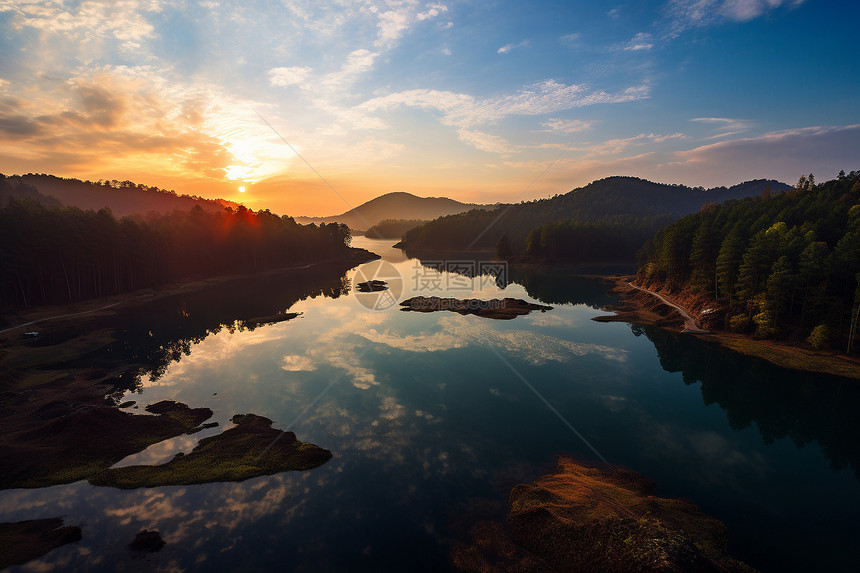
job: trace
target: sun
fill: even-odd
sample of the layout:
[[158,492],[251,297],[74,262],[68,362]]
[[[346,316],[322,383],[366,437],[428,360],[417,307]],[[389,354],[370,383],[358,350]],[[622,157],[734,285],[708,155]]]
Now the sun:
[[239,192],[244,193],[246,190],[247,189],[243,186],[240,186],[238,189]]

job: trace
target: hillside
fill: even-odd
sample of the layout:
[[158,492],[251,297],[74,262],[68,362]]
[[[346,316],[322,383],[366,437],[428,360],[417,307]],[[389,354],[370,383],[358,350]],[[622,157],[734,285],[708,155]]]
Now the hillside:
[[[85,210],[97,210],[108,206],[115,216],[120,217],[135,213],[145,214],[151,212],[167,213],[176,210],[188,211],[198,205],[205,210],[221,210],[227,206],[238,207],[236,203],[177,194],[173,191],[169,191],[128,181],[111,181],[97,182],[83,181],[43,174],[28,174],[21,176],[15,175],[3,177],[5,188],[21,190],[10,195],[18,197],[28,197],[38,200],[47,206],[75,206]],[[53,199],[45,202],[44,195]]]
[[431,220],[440,217],[477,209],[490,208],[487,206],[462,203],[453,199],[442,197],[420,197],[404,192],[395,192],[382,195],[344,213],[327,217],[296,217],[296,221],[303,224],[314,223],[318,224],[336,222],[346,224],[352,229],[360,231],[366,231],[372,226],[386,219],[399,220]]
[[[680,217],[698,211],[705,203],[718,203],[733,199],[759,194],[768,189],[772,192],[786,191],[791,187],[778,181],[760,180],[745,182],[729,188],[722,187],[710,189],[656,183],[633,177],[609,177],[552,198],[499,207],[492,211],[476,211],[440,218],[407,233],[402,244],[406,248],[436,250],[493,250],[502,236],[507,235],[513,255],[523,255],[526,250],[526,240],[533,229],[551,223],[572,221],[587,222],[603,227],[633,224],[634,220],[644,219],[648,236],[662,226]],[[642,228],[640,220],[635,225]]]
[[832,348],[851,353],[860,311],[860,177],[859,170],[816,186],[813,179],[801,178],[796,189],[780,195],[753,197],[706,209],[684,218],[661,230],[642,248],[638,284],[685,298],[688,308],[707,316],[708,328],[753,334],[756,338],[804,341],[813,348]]

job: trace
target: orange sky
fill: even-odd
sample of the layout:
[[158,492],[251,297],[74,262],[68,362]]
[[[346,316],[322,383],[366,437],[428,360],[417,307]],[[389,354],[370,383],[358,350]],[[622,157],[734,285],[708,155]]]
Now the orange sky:
[[[47,173],[69,178],[126,180],[212,198],[219,197],[289,215],[333,215],[387,192],[400,191],[480,203],[507,202],[554,195],[611,175],[632,175],[660,182],[710,187],[765,177],[792,183],[811,171],[822,181],[858,167],[860,140],[856,74],[852,74],[856,6],[793,1],[721,0],[704,4],[657,0],[644,3],[636,10],[584,2],[556,3],[544,11],[514,2],[485,3],[406,0],[395,2],[198,2],[178,5],[160,0],[90,0],[78,3],[36,0],[0,3],[0,173]],[[823,43],[796,43],[817,22],[846,27]],[[737,54],[719,47],[745,45]],[[815,89],[796,89],[800,78]]]

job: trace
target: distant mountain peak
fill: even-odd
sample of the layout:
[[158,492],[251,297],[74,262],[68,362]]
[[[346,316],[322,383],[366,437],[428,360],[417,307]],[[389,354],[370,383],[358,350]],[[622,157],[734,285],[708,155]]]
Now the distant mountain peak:
[[300,223],[327,223],[336,222],[346,224],[352,229],[364,231],[384,220],[431,220],[443,216],[465,212],[477,208],[487,208],[485,205],[463,203],[446,197],[420,197],[404,191],[396,191],[383,194],[343,213],[326,217],[296,217],[296,221]]

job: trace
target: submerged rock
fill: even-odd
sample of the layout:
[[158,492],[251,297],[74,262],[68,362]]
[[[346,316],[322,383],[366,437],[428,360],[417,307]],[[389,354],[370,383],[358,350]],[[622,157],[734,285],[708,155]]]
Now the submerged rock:
[[143,530],[136,535],[134,540],[128,546],[131,551],[142,553],[154,553],[160,551],[164,546],[166,544],[160,535],[158,531],[153,531]]
[[499,319],[512,319],[538,310],[544,312],[554,307],[530,303],[524,300],[511,298],[485,300],[481,299],[462,299],[418,296],[406,300],[400,303],[403,311],[429,312],[446,311],[456,312],[462,315],[472,314],[486,318]]
[[308,470],[322,465],[332,457],[331,452],[313,444],[298,441],[293,432],[272,429],[272,420],[253,414],[235,415],[232,420],[237,425],[217,435],[202,439],[189,454],[175,457],[167,463],[153,466],[130,466],[108,469],[93,476],[89,481],[95,485],[129,489],[170,485],[186,485],[225,481],[241,481],[255,477],[289,471]]
[[471,529],[474,545],[455,547],[452,555],[455,565],[463,571],[497,572],[510,571],[591,571],[614,572],[640,571],[705,572],[749,572],[755,570],[729,556],[727,552],[727,532],[723,523],[703,513],[690,501],[656,497],[654,484],[642,476],[623,469],[604,471],[579,463],[571,458],[560,457],[557,472],[540,478],[531,484],[517,485],[511,492],[506,526],[493,522],[481,522]]
[[380,280],[372,280],[364,282],[358,283],[357,282],[356,287],[359,292],[376,292],[381,291],[388,290],[388,283],[384,281]]

